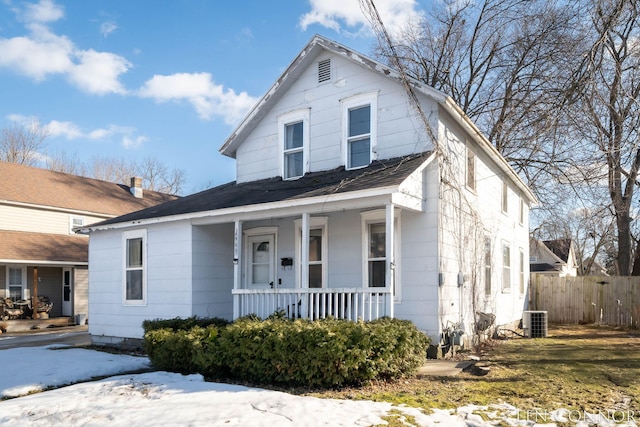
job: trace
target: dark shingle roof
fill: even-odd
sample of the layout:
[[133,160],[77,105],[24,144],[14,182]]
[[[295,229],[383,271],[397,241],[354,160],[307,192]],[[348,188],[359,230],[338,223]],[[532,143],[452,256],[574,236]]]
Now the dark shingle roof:
[[530,271],[533,272],[542,272],[555,271],[559,271],[557,268],[550,264],[546,263],[534,263],[530,265]]
[[572,242],[572,239],[557,239],[555,240],[547,240],[543,242],[552,252],[564,262],[568,262],[569,254]]
[[278,177],[242,183],[232,182],[140,211],[114,218],[94,225],[103,225],[176,215],[274,202],[299,199],[398,185],[429,157],[429,153],[422,153],[404,157],[375,161],[365,169],[347,170],[342,167],[327,171],[308,173],[296,180],[284,180]]

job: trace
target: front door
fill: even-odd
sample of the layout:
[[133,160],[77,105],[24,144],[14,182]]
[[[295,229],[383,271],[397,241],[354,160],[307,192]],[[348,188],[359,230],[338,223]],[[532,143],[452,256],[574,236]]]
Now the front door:
[[275,235],[271,234],[265,235],[253,235],[248,237],[248,261],[247,282],[250,288],[274,288],[275,274]]
[[73,315],[72,310],[72,290],[71,273],[71,269],[67,268],[64,268],[62,274],[62,316],[69,317]]

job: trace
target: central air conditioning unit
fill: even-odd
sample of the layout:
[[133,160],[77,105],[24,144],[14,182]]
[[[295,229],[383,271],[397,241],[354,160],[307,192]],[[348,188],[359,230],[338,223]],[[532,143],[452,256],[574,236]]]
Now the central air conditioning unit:
[[531,338],[543,338],[547,337],[548,331],[548,320],[547,311],[523,311],[523,328],[525,336]]

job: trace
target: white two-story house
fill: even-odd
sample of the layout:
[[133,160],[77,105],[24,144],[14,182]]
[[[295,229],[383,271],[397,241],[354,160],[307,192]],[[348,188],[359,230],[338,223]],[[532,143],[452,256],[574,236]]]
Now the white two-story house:
[[519,321],[525,302],[528,271],[528,209],[536,197],[449,96],[412,79],[403,82],[397,71],[319,35],[314,37],[220,147],[221,154],[236,159],[236,181],[145,210],[84,228],[90,235],[90,332],[95,343],[113,343],[142,337],[142,322],[147,319],[197,316],[233,319],[252,313],[265,317],[277,311],[287,316],[313,319],[330,316],[363,321],[385,316],[411,320],[437,342],[444,332],[458,330],[471,340],[496,325]]

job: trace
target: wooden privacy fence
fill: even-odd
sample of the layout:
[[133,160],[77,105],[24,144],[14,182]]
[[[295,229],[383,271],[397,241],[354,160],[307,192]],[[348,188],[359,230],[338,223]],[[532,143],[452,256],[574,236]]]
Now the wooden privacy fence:
[[565,324],[584,324],[591,323],[638,327],[640,316],[640,277],[587,276],[577,277],[549,277],[537,274],[532,274],[530,283],[529,296],[529,309],[547,311],[548,321],[552,323]]

